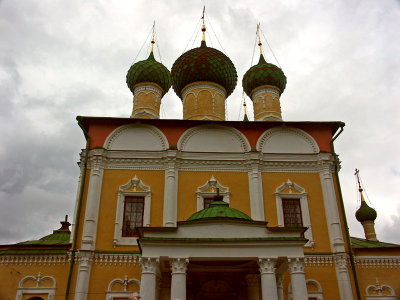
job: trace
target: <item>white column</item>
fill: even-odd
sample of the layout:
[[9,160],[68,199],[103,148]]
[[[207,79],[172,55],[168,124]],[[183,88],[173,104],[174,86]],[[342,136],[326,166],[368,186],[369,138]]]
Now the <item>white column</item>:
[[249,274],[245,276],[245,277],[247,285],[247,299],[250,300],[259,300],[260,298],[260,276],[257,274]]
[[284,274],[277,274],[277,286],[278,300],[284,300],[283,282],[284,278]]
[[170,259],[170,261],[172,274],[171,272],[171,300],[186,300],[186,275],[187,265],[189,260],[186,258],[174,258]]
[[164,199],[163,222],[164,226],[168,227],[172,227],[176,226],[177,218],[177,196],[178,176],[178,172],[176,168],[176,158],[177,150],[167,150],[167,161],[165,171],[165,178]]
[[336,271],[338,282],[340,294],[341,299],[345,300],[349,299],[353,299],[353,295],[351,286],[350,281],[347,264],[347,254],[336,254],[334,256]]
[[304,259],[302,258],[288,258],[291,280],[292,292],[292,296],[294,300],[308,300],[308,296],[306,283],[304,269]]
[[91,170],[87,196],[85,214],[83,226],[82,246],[80,247],[84,250],[94,250],[96,238],[98,221],[98,217],[102,184],[103,174],[102,157],[103,153],[103,149],[95,149],[90,151],[91,156],[90,160],[91,166]]
[[79,261],[79,265],[76,284],[75,295],[74,300],[85,300],[87,299],[89,283],[90,279],[90,274],[92,262],[93,252],[78,252],[75,259]]
[[261,282],[262,300],[277,300],[278,298],[276,282],[275,267],[277,259],[275,258],[259,258],[258,265],[259,263],[259,268],[261,276]]
[[156,300],[156,287],[157,289],[156,280],[159,262],[159,258],[141,257],[140,262],[142,268],[141,281],[140,290],[141,300]]
[[265,221],[264,216],[263,194],[262,187],[262,181],[261,174],[259,168],[259,153],[250,153],[251,165],[251,169],[248,174],[249,176],[249,184],[251,216],[253,220],[260,221]]
[[326,217],[328,228],[329,235],[332,252],[345,252],[344,242],[341,227],[340,217],[338,207],[338,203],[332,176],[332,170],[331,168],[333,163],[330,159],[332,158],[330,154],[328,157],[323,156],[323,160],[321,162],[320,173],[320,177],[323,195],[324,204]]

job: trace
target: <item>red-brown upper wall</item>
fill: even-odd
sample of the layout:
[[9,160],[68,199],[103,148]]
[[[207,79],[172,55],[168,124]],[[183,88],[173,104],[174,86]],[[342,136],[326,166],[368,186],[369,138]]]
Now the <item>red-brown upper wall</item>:
[[331,152],[330,142],[333,136],[339,128],[344,126],[344,122],[254,122],[232,121],[176,120],[168,119],[143,119],[121,118],[97,117],[84,117],[78,116],[77,119],[88,133],[91,139],[91,143],[90,148],[103,148],[106,139],[112,131],[122,125],[138,123],[153,125],[160,129],[165,135],[170,145],[177,145],[180,137],[189,128],[201,125],[210,124],[215,124],[229,126],[233,127],[240,131],[245,135],[249,142],[251,147],[256,147],[257,142],[261,135],[268,129],[278,126],[285,126],[297,128],[303,130],[312,136],[317,143],[321,152]]

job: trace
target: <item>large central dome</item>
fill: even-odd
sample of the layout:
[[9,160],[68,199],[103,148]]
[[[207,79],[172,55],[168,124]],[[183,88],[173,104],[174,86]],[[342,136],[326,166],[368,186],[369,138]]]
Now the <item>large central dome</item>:
[[237,82],[237,75],[235,67],[231,60],[225,54],[218,50],[213,48],[207,47],[205,41],[202,41],[201,46],[191,50],[181,55],[173,64],[171,72],[173,84],[173,88],[178,96],[182,99],[182,91],[185,86],[192,83],[201,81],[212,82],[220,85],[225,88],[227,98],[233,91]]

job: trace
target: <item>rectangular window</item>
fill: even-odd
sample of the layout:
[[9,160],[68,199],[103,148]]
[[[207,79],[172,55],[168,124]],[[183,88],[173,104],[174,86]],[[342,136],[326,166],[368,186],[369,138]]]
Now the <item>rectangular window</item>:
[[213,200],[214,200],[214,197],[207,197],[209,198],[204,198],[204,204],[203,202],[204,206],[204,209],[208,208]]
[[123,229],[122,236],[125,237],[138,236],[137,228],[143,226],[144,199],[144,197],[138,196],[126,196],[124,203],[124,212]]
[[283,212],[284,218],[284,226],[287,227],[301,227],[303,226],[301,210],[300,201],[300,199],[282,199]]

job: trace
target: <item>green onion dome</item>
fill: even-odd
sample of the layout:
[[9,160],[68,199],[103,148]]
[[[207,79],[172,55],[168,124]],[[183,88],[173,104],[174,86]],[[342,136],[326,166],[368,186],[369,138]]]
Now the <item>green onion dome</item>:
[[287,80],[285,75],[281,69],[273,64],[267,63],[261,53],[258,64],[251,67],[245,74],[242,81],[242,85],[244,90],[246,94],[250,97],[253,90],[261,86],[265,85],[269,85],[277,87],[282,93],[286,86]]
[[361,204],[360,208],[357,210],[355,215],[357,220],[360,222],[369,221],[374,221],[377,217],[377,212],[372,208],[364,201],[362,201]]
[[182,89],[189,84],[200,81],[206,81],[218,84],[224,87],[228,97],[233,91],[237,83],[237,75],[235,67],[231,60],[225,54],[218,50],[213,48],[207,47],[205,41],[202,41],[201,46],[188,51],[181,55],[175,62],[172,67],[171,74],[173,82],[173,88],[178,96],[182,98]]
[[222,200],[215,200],[211,202],[209,207],[193,214],[187,221],[190,221],[204,219],[219,219],[223,218],[230,219],[234,219],[251,220],[251,218],[246,214],[236,209],[229,207],[229,204]]
[[156,61],[154,56],[152,51],[149,56],[146,60],[140,61],[132,65],[129,70],[126,76],[126,82],[128,86],[132,93],[134,93],[134,86],[140,83],[149,82],[154,83],[158,85],[162,88],[162,94],[167,93],[171,86],[171,76],[169,70],[162,64]]

